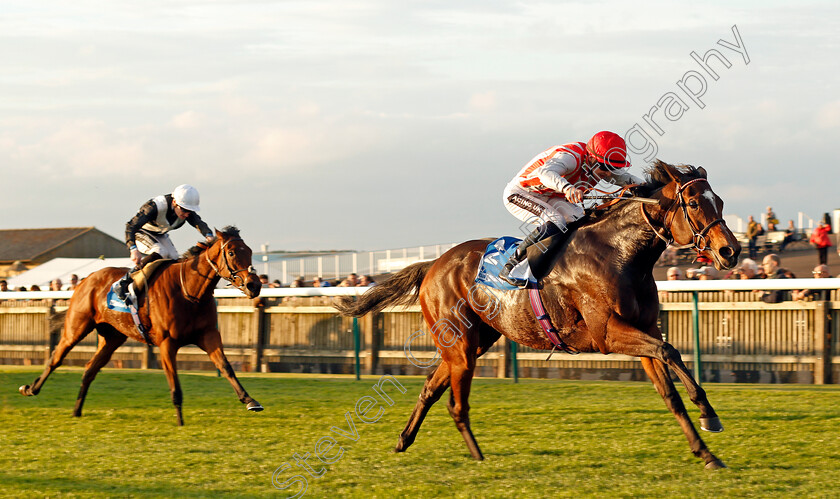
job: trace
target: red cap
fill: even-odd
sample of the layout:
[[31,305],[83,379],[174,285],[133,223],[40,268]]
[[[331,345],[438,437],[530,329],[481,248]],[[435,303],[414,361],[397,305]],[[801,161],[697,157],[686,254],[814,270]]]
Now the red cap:
[[586,151],[600,163],[605,163],[613,168],[624,168],[630,166],[630,162],[627,157],[626,144],[624,139],[620,136],[612,132],[606,131],[601,131],[594,135],[589,141],[586,146]]

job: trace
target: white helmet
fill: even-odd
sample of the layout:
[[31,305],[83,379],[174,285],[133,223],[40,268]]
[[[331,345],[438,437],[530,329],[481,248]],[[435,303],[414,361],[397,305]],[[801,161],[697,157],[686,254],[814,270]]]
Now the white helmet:
[[184,209],[195,212],[199,211],[199,205],[200,199],[198,191],[193,186],[186,184],[182,184],[175,188],[172,194],[177,205]]

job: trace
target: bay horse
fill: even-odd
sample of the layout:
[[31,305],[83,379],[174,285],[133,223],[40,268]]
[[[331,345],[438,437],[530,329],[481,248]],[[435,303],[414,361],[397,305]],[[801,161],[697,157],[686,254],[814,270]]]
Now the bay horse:
[[[251,264],[252,252],[239,235],[238,228],[230,226],[216,232],[212,243],[201,243],[151,277],[138,311],[142,323],[146,325],[150,341],[159,348],[161,363],[170,387],[172,401],[175,407],[178,425],[184,425],[182,410],[182,393],[177,374],[176,357],[178,349],[184,345],[195,344],[206,352],[215,365],[231,384],[240,400],[251,411],[260,411],[264,408],[247,393],[238,380],[223,351],[221,336],[217,326],[217,310],[213,292],[220,279],[227,279],[251,299],[260,294],[261,284]],[[20,386],[19,393],[29,396],[37,395],[50,374],[59,366],[72,348],[95,328],[101,337],[94,355],[86,365],[73,415],[79,418],[89,386],[101,368],[107,364],[115,350],[129,338],[145,343],[143,336],[136,327],[129,313],[108,309],[107,296],[112,284],[125,274],[128,269],[109,267],[95,272],[83,280],[73,293],[64,321],[64,331],[42,374],[30,385]]]
[[[555,263],[543,283],[542,294],[546,309],[562,340],[572,349],[581,352],[619,353],[641,358],[642,366],[680,425],[693,452],[710,470],[726,466],[709,451],[692,423],[669,374],[669,366],[685,386],[690,399],[700,410],[701,429],[714,432],[723,431],[720,419],[674,347],[664,341],[657,324],[659,305],[657,289],[652,273],[652,268],[669,243],[692,246],[713,261],[718,270],[735,266],[741,247],[722,219],[723,201],[713,192],[704,169],[685,165],[675,166],[657,160],[646,172],[648,181],[631,189],[632,194],[657,200],[655,205],[623,200],[595,212],[558,248],[553,248]],[[470,426],[468,401],[476,360],[503,335],[521,345],[549,351],[553,346],[532,314],[527,290],[498,291],[495,303],[477,304],[474,295],[474,279],[489,239],[462,242],[434,261],[412,264],[355,300],[347,296],[334,304],[343,315],[359,316],[391,306],[407,305],[418,301],[442,360],[428,377],[394,452],[403,452],[412,444],[430,407],[451,387],[448,409],[473,458],[484,459]],[[443,322],[455,331],[444,340],[436,327]]]

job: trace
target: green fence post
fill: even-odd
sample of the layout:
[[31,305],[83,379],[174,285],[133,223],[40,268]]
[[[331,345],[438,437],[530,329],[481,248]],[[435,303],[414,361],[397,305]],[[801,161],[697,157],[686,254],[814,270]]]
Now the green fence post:
[[516,342],[511,340],[511,363],[514,381],[514,383],[518,383],[518,363],[517,354],[518,346]]
[[355,370],[356,380],[360,380],[360,331],[357,317],[353,317],[353,324],[354,346],[355,366]]
[[693,291],[693,329],[694,351],[694,367],[695,379],[698,385],[701,385],[702,369],[701,360],[700,341],[699,318],[699,291]]

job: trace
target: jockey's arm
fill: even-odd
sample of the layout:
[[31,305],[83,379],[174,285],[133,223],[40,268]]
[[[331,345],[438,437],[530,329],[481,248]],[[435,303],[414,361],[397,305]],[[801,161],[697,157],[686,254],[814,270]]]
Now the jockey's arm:
[[196,228],[206,239],[209,242],[213,237],[213,233],[210,229],[208,225],[204,222],[196,212],[190,212],[190,213],[186,220],[189,224]]
[[126,224],[125,238],[126,244],[130,252],[130,259],[138,266],[143,256],[136,247],[135,236],[139,229],[148,222],[154,220],[157,216],[157,209],[154,201],[151,200],[142,206],[136,215],[130,220]]
[[126,244],[129,249],[136,246],[135,243],[135,236],[142,226],[151,221],[155,220],[157,216],[157,209],[155,203],[151,200],[144,204],[133,218],[126,223],[125,238]]
[[536,169],[534,173],[537,175],[543,185],[557,192],[566,194],[571,202],[578,202],[581,200],[575,200],[575,192],[580,190],[563,177],[574,172],[577,167],[576,159],[569,154],[561,154],[546,162],[544,165]]

